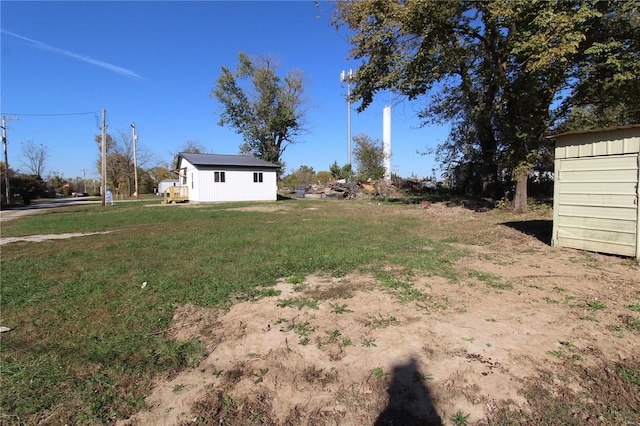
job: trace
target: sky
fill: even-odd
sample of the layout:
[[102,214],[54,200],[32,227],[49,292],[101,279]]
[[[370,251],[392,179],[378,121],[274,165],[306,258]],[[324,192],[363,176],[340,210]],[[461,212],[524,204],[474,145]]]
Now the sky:
[[[28,170],[22,151],[25,143],[43,145],[49,153],[45,166],[45,175],[56,174],[69,178],[79,177],[98,178],[97,161],[100,153],[94,138],[101,133],[102,109],[106,110],[107,132],[118,138],[121,132],[131,135],[131,123],[135,123],[138,149],[152,157],[147,166],[170,163],[174,155],[189,141],[195,141],[211,154],[238,154],[243,139],[233,128],[218,126],[221,105],[210,94],[223,66],[235,69],[240,51],[252,56],[274,56],[280,60],[279,76],[297,68],[305,74],[308,105],[307,131],[284,151],[285,175],[304,165],[325,172],[335,160],[341,166],[348,162],[348,121],[347,86],[339,80],[342,71],[357,70],[360,61],[348,59],[350,47],[345,28],[339,31],[330,24],[332,6],[326,2],[294,1],[18,1],[1,0],[0,5],[0,116],[19,119],[6,121],[9,166],[24,173]],[[447,140],[448,128],[441,126],[422,126],[417,114],[424,99],[414,102],[398,100],[389,93],[381,93],[365,111],[359,114],[351,104],[351,136],[365,134],[382,142],[383,107],[392,104],[391,135],[391,170],[402,177],[430,177],[437,166],[432,156],[419,154]]]

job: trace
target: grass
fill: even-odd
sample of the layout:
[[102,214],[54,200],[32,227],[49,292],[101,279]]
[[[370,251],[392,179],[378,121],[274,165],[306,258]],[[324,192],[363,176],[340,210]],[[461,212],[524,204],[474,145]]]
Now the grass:
[[[0,261],[0,281],[2,285],[2,324],[13,330],[2,335],[0,387],[0,424],[112,424],[142,409],[152,380],[158,375],[171,375],[196,365],[204,356],[203,343],[196,339],[180,343],[169,338],[166,333],[176,308],[185,304],[226,308],[236,301],[281,295],[272,286],[280,279],[300,287],[307,276],[318,273],[339,278],[350,272],[371,272],[379,283],[405,302],[433,303],[430,296],[415,285],[407,271],[415,271],[424,276],[440,276],[453,283],[467,280],[454,263],[466,255],[459,245],[476,241],[477,235],[467,236],[459,224],[430,223],[420,216],[382,214],[365,203],[281,202],[290,209],[276,213],[229,210],[256,204],[232,203],[191,208],[151,206],[146,202],[117,203],[113,206],[87,205],[61,208],[2,224],[2,237],[57,233],[108,231],[112,233],[63,240],[3,245]],[[268,371],[249,372],[241,368],[227,371],[217,370],[211,374],[231,383],[247,375],[260,382]],[[201,410],[237,411],[242,402],[230,393],[215,394],[219,405]],[[313,329],[308,323],[291,323],[284,326],[298,335],[300,345],[307,345]],[[318,309],[319,299],[280,299],[282,307]],[[497,277],[475,273],[474,277],[497,289],[510,289],[512,284],[501,282]],[[624,366],[624,385],[633,386],[639,374],[636,365]],[[627,330],[638,331],[637,318],[629,316],[620,319]],[[350,347],[358,343],[331,331],[328,337]],[[330,304],[333,314],[350,313],[346,305]],[[396,318],[378,318],[380,327],[392,325]],[[361,346],[376,347],[375,338],[365,338]],[[319,208],[311,215],[304,209],[312,206]],[[448,299],[436,306],[449,306]]]

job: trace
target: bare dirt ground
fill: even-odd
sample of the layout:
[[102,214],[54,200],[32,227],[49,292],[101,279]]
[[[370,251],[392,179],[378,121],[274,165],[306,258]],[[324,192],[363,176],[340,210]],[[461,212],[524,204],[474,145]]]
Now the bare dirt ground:
[[[487,424],[499,405],[526,410],[530,408],[522,390],[526,380],[569,364],[589,366],[629,359],[640,352],[640,332],[625,328],[620,319],[631,313],[628,306],[640,303],[640,274],[636,261],[618,257],[551,247],[540,239],[503,224],[483,231],[478,214],[462,208],[446,208],[436,205],[426,213],[414,208],[401,214],[429,215],[429,220],[467,221],[470,232],[478,232],[478,245],[459,245],[472,254],[458,261],[458,282],[435,276],[412,276],[411,283],[423,296],[416,299],[403,297],[364,274],[351,274],[343,277],[309,276],[302,283],[283,280],[276,285],[281,294],[236,304],[226,311],[186,305],[177,309],[169,335],[178,340],[199,339],[203,345],[203,359],[198,365],[175,376],[159,378],[146,402],[147,408],[120,424],[135,425],[182,425],[214,420],[216,424],[338,424],[342,425],[403,424],[450,424],[456,414],[468,415],[467,424]],[[551,380],[579,391],[580,384],[557,373]],[[283,300],[318,300],[317,306],[284,306]],[[488,231],[493,243],[483,241]]]

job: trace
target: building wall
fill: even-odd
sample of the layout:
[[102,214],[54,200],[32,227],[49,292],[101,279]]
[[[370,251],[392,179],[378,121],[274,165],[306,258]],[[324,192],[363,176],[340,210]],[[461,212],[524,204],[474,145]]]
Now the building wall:
[[[197,168],[182,158],[181,168],[187,167],[187,185],[189,189],[189,201],[206,202],[231,201],[275,201],[277,197],[277,178],[275,169],[269,168],[263,168],[215,167]],[[226,182],[215,182],[215,172],[224,172]],[[254,173],[262,173],[262,182],[254,182]]]
[[552,245],[582,249],[593,251],[636,257],[640,256],[640,211],[638,206],[640,171],[640,127],[588,133],[572,134],[558,137],[556,146],[554,200],[554,216]]
[[165,192],[169,187],[174,186],[178,186],[180,181],[176,180],[163,180],[158,183],[158,193],[161,194]]

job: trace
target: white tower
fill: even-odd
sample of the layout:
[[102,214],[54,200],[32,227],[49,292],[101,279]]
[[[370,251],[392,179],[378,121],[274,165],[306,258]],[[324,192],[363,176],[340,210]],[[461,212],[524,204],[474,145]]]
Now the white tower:
[[383,146],[384,166],[385,170],[384,179],[389,181],[391,178],[391,106],[385,106],[383,110]]

